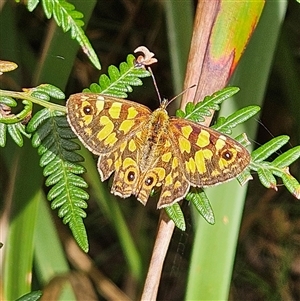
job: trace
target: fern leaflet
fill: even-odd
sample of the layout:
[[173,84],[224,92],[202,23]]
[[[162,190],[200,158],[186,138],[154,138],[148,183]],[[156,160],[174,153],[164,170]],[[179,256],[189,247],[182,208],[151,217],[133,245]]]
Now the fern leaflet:
[[[82,19],[83,18],[83,14],[75,9],[74,5],[64,0],[42,0],[43,9],[47,18],[49,19],[53,16],[54,19],[58,26],[62,28],[64,32],[71,31],[71,38],[76,39],[79,44],[82,48],[83,52],[86,54],[97,69],[101,69],[100,63],[96,54],[83,30],[84,23]],[[30,12],[34,10],[40,1],[41,0],[32,0],[27,2],[27,7]]]
[[119,65],[119,69],[115,66],[111,65],[108,69],[108,75],[102,74],[99,79],[99,83],[92,83],[89,88],[84,89],[83,92],[89,92],[100,93],[116,97],[125,98],[127,97],[127,93],[132,92],[132,86],[139,86],[143,84],[140,78],[148,77],[150,76],[150,72],[141,67],[137,64],[135,64],[135,57],[131,54],[127,56],[127,61],[123,62]]

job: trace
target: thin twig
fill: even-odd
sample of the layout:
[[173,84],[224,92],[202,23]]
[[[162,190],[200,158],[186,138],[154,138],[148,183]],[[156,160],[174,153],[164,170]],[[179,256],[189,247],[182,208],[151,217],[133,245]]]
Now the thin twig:
[[142,301],[156,300],[158,289],[162,271],[163,265],[171,239],[175,226],[174,221],[170,220],[165,211],[166,210],[161,210],[160,218],[159,223],[157,235],[147,275],[144,288],[141,299]]

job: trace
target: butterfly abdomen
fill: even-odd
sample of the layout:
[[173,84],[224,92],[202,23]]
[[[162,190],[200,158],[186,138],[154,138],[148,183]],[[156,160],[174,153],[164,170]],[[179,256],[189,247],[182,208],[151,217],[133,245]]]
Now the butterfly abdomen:
[[168,130],[169,124],[169,117],[164,109],[160,108],[153,112],[149,121],[145,126],[144,136],[142,138],[141,157],[141,161],[140,168],[142,172],[148,170],[158,158],[162,155],[162,151],[165,145],[168,138],[166,134]]

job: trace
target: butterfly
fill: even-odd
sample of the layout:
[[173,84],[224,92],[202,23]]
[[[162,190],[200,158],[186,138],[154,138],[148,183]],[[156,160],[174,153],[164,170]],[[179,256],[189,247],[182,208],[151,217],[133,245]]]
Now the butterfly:
[[128,100],[95,93],[79,93],[71,95],[66,104],[68,121],[72,129],[86,148],[99,157],[97,165],[101,180],[104,181],[114,174],[111,190],[112,194],[125,198],[134,195],[142,204],[146,204],[153,189],[161,189],[157,207],[159,209],[173,204],[183,199],[189,191],[190,187],[204,187],[211,186],[231,180],[241,173],[250,164],[250,156],[246,148],[233,139],[215,130],[192,121],[185,119],[169,116],[166,110],[168,100],[162,100],[159,108],[152,112],[149,108],[141,104]]

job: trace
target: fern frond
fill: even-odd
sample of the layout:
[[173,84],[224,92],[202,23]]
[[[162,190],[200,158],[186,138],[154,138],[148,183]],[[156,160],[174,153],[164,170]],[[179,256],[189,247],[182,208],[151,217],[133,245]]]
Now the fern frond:
[[[98,58],[82,28],[84,25],[83,19],[83,14],[75,9],[74,5],[64,0],[42,0],[43,9],[47,18],[49,19],[53,16],[54,19],[58,26],[61,27],[64,32],[71,31],[71,38],[76,39],[85,54],[86,54],[97,69],[101,69],[100,63]],[[32,0],[27,2],[27,7],[30,12],[34,10],[40,1],[38,0]]]
[[108,69],[108,75],[102,74],[99,79],[99,83],[92,83],[89,88],[84,89],[83,92],[89,92],[100,93],[116,97],[123,98],[127,98],[127,93],[132,92],[132,86],[139,86],[143,84],[140,78],[149,77],[151,73],[135,63],[135,57],[130,54],[127,57],[127,61],[123,62],[119,65],[119,69],[115,66],[111,65]]
[[15,143],[19,146],[23,146],[23,136],[30,138],[31,135],[26,132],[24,122],[31,115],[32,109],[32,103],[29,101],[23,100],[24,108],[17,114],[11,113],[11,109],[17,106],[17,102],[13,98],[5,96],[0,96],[0,147],[4,147],[6,144],[7,131]]
[[187,103],[186,108],[185,106],[185,111],[181,110],[180,109],[176,111],[176,116],[182,118],[188,119],[197,122],[202,122],[206,119],[204,118],[212,115],[211,110],[218,111],[222,102],[235,94],[240,90],[236,87],[227,87],[215,93],[210,96],[206,96],[202,102],[198,102],[196,105],[191,102]]
[[83,209],[87,208],[86,200],[88,200],[89,196],[86,191],[81,188],[87,188],[87,183],[79,175],[86,171],[78,162],[83,161],[82,157],[74,151],[80,148],[78,144],[70,140],[76,137],[69,126],[64,113],[50,110],[46,108],[37,113],[28,124],[27,129],[30,133],[33,133],[32,141],[32,145],[38,148],[38,152],[41,157],[40,164],[44,169],[44,176],[47,177],[46,182],[46,186],[52,186],[47,196],[48,200],[52,202],[50,207],[53,209],[59,208],[58,214],[65,224],[69,223],[69,226],[75,238],[82,249],[87,252],[88,248],[87,236],[82,219],[87,215]]
[[[10,104],[7,106],[13,107],[17,105],[15,99],[21,99],[24,105],[24,109],[19,113],[14,115],[7,111],[7,107],[5,110],[4,115],[0,113],[0,123],[1,121],[1,116],[5,118],[4,122],[9,123],[14,123],[25,119],[25,123],[26,123],[31,114],[33,104],[37,104],[43,107],[47,107],[51,110],[62,111],[64,114],[66,110],[64,106],[56,104],[57,103],[50,102],[51,97],[58,99],[65,99],[64,93],[58,88],[52,85],[48,84],[43,84],[36,87],[30,88],[23,88],[23,92],[0,90],[0,102],[3,101],[4,105],[6,104],[6,100],[10,99]],[[3,108],[3,103],[0,107],[0,112]],[[11,102],[13,100],[14,104]]]
[[287,151],[279,156],[274,160],[270,162],[265,160],[276,152],[285,144],[289,141],[289,136],[282,135],[271,140],[254,151],[252,152],[251,157],[250,169],[257,172],[260,182],[267,188],[272,188],[277,191],[277,182],[275,176],[282,179],[283,183],[286,187],[296,198],[300,199],[300,185],[298,181],[290,174],[289,169],[289,165],[296,161],[300,156],[300,146],[297,146]]
[[252,117],[260,111],[260,107],[258,106],[247,106],[237,111],[225,118],[226,117],[219,117],[216,122],[211,128],[212,128],[221,132],[225,134],[231,134],[232,132],[232,128],[236,127],[237,125],[242,123],[246,121]]

